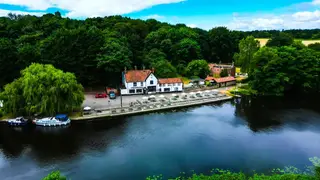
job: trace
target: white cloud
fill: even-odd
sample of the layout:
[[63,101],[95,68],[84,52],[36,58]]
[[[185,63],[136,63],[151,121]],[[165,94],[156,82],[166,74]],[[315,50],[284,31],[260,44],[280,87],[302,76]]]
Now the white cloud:
[[17,11],[12,11],[8,10],[0,9],[0,16],[6,16],[10,13],[24,15],[30,14],[31,15],[40,16],[44,14],[43,12],[33,12]]
[[49,2],[52,0],[0,0],[0,4],[8,4],[13,5],[24,6],[31,10],[45,10],[52,6],[53,5]]
[[320,5],[320,0],[313,0],[312,4],[315,5]]
[[4,4],[19,5],[27,7],[28,9],[37,10],[45,10],[48,8],[53,7],[69,11],[66,16],[75,18],[80,17],[91,17],[113,15],[118,15],[125,14],[133,12],[152,7],[153,6],[163,4],[178,3],[186,0],[95,0],[94,2],[91,0],[0,0],[0,3]]
[[317,10],[313,12],[308,11],[298,12],[292,15],[296,21],[302,22],[309,21],[315,21],[320,20],[320,11],[318,10]]
[[271,15],[260,15],[241,17],[234,17],[233,20],[224,25],[231,29],[238,30],[257,30],[280,29],[306,29],[319,28],[320,26],[320,11],[316,10],[317,11],[309,11],[297,12],[293,14]]
[[187,24],[186,26],[193,28],[199,27],[195,24]]

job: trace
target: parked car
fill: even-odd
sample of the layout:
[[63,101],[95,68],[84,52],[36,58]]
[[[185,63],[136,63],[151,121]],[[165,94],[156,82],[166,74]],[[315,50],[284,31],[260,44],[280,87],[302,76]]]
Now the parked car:
[[105,93],[97,93],[95,96],[95,98],[107,98],[107,94]]
[[110,91],[109,94],[109,98],[112,99],[116,99],[116,95],[114,91]]

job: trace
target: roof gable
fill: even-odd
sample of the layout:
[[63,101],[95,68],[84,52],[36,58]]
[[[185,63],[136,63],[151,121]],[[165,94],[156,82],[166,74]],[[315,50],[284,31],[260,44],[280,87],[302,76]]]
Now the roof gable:
[[125,73],[125,78],[127,83],[132,82],[143,82],[148,78],[151,73],[152,75],[152,71],[150,70],[130,70]]

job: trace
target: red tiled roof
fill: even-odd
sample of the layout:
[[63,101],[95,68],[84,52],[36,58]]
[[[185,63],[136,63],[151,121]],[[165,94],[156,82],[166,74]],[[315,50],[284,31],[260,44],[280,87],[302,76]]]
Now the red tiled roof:
[[158,80],[159,84],[169,84],[178,83],[182,83],[182,80],[179,78],[162,78],[164,79],[160,79]]
[[213,78],[217,83],[221,83],[225,82],[236,81],[236,79],[234,77],[230,76],[229,77],[217,78]]
[[126,81],[127,82],[141,82],[145,81],[152,72],[151,70],[130,70],[128,71],[127,71],[125,75]]
[[211,81],[214,80],[214,77],[212,77],[208,76],[205,80],[207,81]]

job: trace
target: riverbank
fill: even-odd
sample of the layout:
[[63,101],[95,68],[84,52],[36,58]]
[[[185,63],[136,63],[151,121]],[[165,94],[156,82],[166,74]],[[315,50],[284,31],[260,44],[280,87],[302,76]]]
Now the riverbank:
[[71,118],[71,120],[75,121],[84,120],[101,119],[99,118],[114,117],[123,116],[134,115],[153,112],[171,109],[183,108],[184,107],[194,106],[206,104],[211,103],[224,101],[232,99],[234,97],[227,96],[224,94],[220,94],[217,96],[204,96],[199,98],[179,100],[173,101],[162,102],[146,104],[142,104],[138,106],[132,107],[115,108],[109,109],[101,110],[98,112],[88,115],[83,115],[85,116]]

